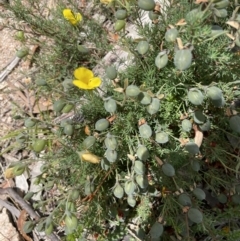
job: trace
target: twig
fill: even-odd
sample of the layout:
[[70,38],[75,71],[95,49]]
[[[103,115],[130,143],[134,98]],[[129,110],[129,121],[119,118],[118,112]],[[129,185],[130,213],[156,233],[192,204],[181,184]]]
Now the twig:
[[20,212],[17,208],[10,204],[10,202],[6,201],[0,199],[0,205],[4,207],[11,212],[12,216],[14,216],[19,217],[20,213]]
[[7,67],[0,75],[0,82],[2,82],[11,72],[18,64],[21,59],[22,58],[20,58],[16,56],[13,60]]
[[[40,218],[38,214],[36,214],[32,207],[18,194],[16,193],[14,189],[10,188],[0,188],[0,195],[3,194],[7,194],[17,202],[18,202],[22,209],[26,210],[30,216],[34,219],[38,220]],[[18,209],[17,212],[13,206],[8,204],[7,202],[0,199],[0,204],[7,208],[12,214],[12,210],[15,217],[17,213],[19,218],[20,215],[20,211]],[[47,235],[50,239],[52,241],[60,241],[60,239],[53,233],[49,235]]]

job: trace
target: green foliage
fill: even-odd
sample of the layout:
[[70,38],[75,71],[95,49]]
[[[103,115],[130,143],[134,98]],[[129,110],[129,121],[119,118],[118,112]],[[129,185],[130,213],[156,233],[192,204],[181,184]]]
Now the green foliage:
[[[48,232],[65,220],[66,240],[88,240],[88,234],[97,235],[99,240],[117,240],[123,238],[127,233],[138,240],[167,240],[171,239],[195,240],[215,240],[219,239],[236,240],[239,236],[239,219],[233,214],[239,212],[239,205],[231,199],[236,192],[235,187],[239,182],[239,148],[231,143],[230,138],[239,141],[239,108],[236,101],[239,97],[239,80],[238,29],[226,21],[231,20],[236,24],[240,24],[237,4],[230,2],[226,7],[228,15],[224,17],[212,7],[218,0],[197,4],[193,1],[181,0],[174,0],[162,7],[162,12],[154,11],[158,18],[151,23],[142,24],[140,8],[148,11],[152,10],[153,1],[149,0],[150,7],[145,5],[145,1],[127,1],[117,0],[107,6],[101,5],[97,10],[105,14],[115,23],[114,10],[125,9],[128,14],[117,21],[126,21],[127,17],[136,25],[140,39],[134,40],[125,35],[125,26],[117,24],[121,44],[133,57],[132,64],[118,74],[114,66],[108,67],[105,75],[101,77],[105,84],[104,89],[82,90],[72,84],[74,70],[80,66],[92,69],[110,49],[104,28],[81,11],[84,21],[73,27],[61,14],[66,5],[61,1],[48,19],[45,17],[34,0],[29,0],[29,8],[16,0],[9,8],[13,17],[28,24],[29,30],[22,25],[11,27],[29,34],[26,41],[39,45],[40,51],[34,58],[34,62],[39,68],[35,80],[28,88],[36,90],[36,96],[50,98],[53,103],[53,110],[49,110],[34,119],[26,119],[26,140],[20,139],[22,149],[32,149],[37,155],[44,150],[45,167],[35,182],[41,183],[45,192],[52,190],[54,183],[59,192],[59,196],[43,199],[34,206],[43,213],[50,203],[54,203],[54,209],[44,224]],[[86,51],[79,51],[79,44],[85,46],[88,42],[95,43],[95,47]],[[168,57],[163,66],[156,64],[156,57],[163,55]],[[61,120],[61,116],[69,111],[76,117]],[[218,25],[222,28],[216,36],[212,31],[212,25]],[[78,190],[79,198],[72,200],[71,190]],[[69,2],[73,11],[80,11],[73,2]],[[139,146],[144,146],[144,157],[139,151]],[[221,194],[226,196],[226,202],[220,201]],[[110,78],[114,84],[106,81]],[[137,229],[131,228],[132,223]],[[147,95],[147,101],[142,99]],[[38,139],[40,133],[43,139]]]

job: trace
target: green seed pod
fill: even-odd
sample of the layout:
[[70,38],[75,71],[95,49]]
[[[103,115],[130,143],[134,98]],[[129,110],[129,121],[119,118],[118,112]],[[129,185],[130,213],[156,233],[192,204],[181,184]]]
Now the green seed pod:
[[76,212],[77,209],[75,203],[74,203],[70,201],[68,201],[66,206],[66,210],[70,212]]
[[115,67],[116,66],[108,66],[106,69],[106,74],[107,78],[109,78],[111,80],[115,79],[117,76],[117,71]]
[[188,132],[190,132],[192,128],[192,124],[191,121],[190,121],[186,119],[185,118],[182,122],[182,127],[183,131]]
[[201,223],[203,221],[203,217],[202,213],[197,209],[195,208],[191,208],[189,209],[187,214],[189,219],[193,222],[199,224],[197,223]]
[[46,235],[50,235],[53,231],[53,229],[54,227],[52,222],[45,225],[45,230],[44,231]]
[[140,134],[142,138],[150,138],[152,135],[152,131],[150,126],[146,124],[144,124],[140,126],[139,129]]
[[168,56],[165,52],[165,54],[159,53],[155,59],[155,64],[158,69],[162,69],[163,68],[167,65],[168,61]]
[[26,169],[26,165],[21,163],[17,163],[13,168],[12,172],[14,176],[19,176],[23,174]]
[[90,180],[86,180],[84,188],[85,195],[87,196],[91,194],[94,190],[94,186],[91,182]]
[[64,100],[60,99],[56,101],[55,101],[53,105],[53,109],[55,112],[59,112],[63,109],[66,104]]
[[95,129],[98,131],[102,131],[106,130],[109,126],[109,121],[106,119],[102,119],[98,120],[95,124]]
[[211,127],[211,124],[208,118],[207,120],[204,124],[200,125],[199,124],[199,128],[203,131],[209,131]]
[[138,96],[138,100],[139,100],[141,104],[145,105],[149,105],[151,103],[152,99],[150,95],[146,92],[140,92],[140,94]]
[[167,133],[163,132],[158,132],[160,133],[156,133],[155,140],[157,143],[164,144],[168,142],[169,141],[169,137]]
[[23,31],[18,31],[15,35],[16,40],[23,42],[25,41],[25,36]]
[[166,163],[162,165],[162,170],[165,175],[169,177],[171,177],[175,176],[175,171],[174,167],[170,164],[168,163]]
[[136,186],[134,182],[132,181],[126,181],[124,186],[124,190],[127,195],[132,195],[134,192],[136,188]]
[[136,97],[140,94],[140,90],[137,86],[133,85],[129,85],[126,89],[126,91],[125,91],[127,96],[130,97]]
[[214,106],[219,108],[224,106],[225,104],[225,100],[223,96],[222,97],[220,100],[213,100],[211,101]]
[[218,195],[217,198],[219,202],[223,204],[227,203],[228,198],[227,197],[224,193],[222,193]]
[[70,230],[72,230],[72,231],[76,229],[78,223],[77,218],[74,214],[67,214],[64,220],[67,228]]
[[29,53],[29,48],[25,47],[22,48],[16,52],[16,56],[19,58],[22,58],[28,55]]
[[123,20],[127,18],[127,11],[124,9],[120,9],[116,11],[115,16],[118,20]]
[[65,92],[69,90],[74,86],[72,82],[72,79],[65,79],[62,83],[62,85],[64,89]]
[[236,192],[239,193],[240,193],[240,184],[238,184],[234,186]]
[[149,152],[147,148],[143,145],[140,145],[137,150],[137,154],[136,152],[138,158],[142,161],[146,161],[149,157]]
[[200,165],[198,161],[197,160],[193,160],[191,164],[192,169],[197,172],[199,171],[201,166]]
[[154,0],[138,0],[138,4],[139,8],[146,11],[150,11],[154,10],[155,6],[155,4]]
[[174,42],[176,39],[178,35],[178,30],[175,28],[167,30],[167,32],[165,34],[165,40],[168,42]]
[[76,201],[80,196],[80,191],[76,189],[72,189],[74,190],[70,190],[69,195],[69,199],[73,201]]
[[88,136],[83,142],[84,149],[88,149],[92,147],[95,143],[96,139],[94,136]]
[[68,135],[69,136],[73,135],[74,131],[74,126],[70,124],[66,124],[64,127],[64,131],[63,129],[64,134]]
[[149,43],[146,41],[140,41],[137,46],[137,50],[139,54],[143,55],[147,53],[149,49]]
[[110,163],[108,161],[108,159],[107,161],[104,157],[101,161],[101,168],[106,171],[109,170],[110,166]]
[[110,135],[107,135],[107,137],[104,142],[107,148],[107,149],[111,150],[115,150],[117,147],[117,140],[114,136]]
[[224,31],[220,26],[216,25],[212,25],[211,36],[212,37],[214,37],[224,32]]
[[123,187],[119,184],[117,184],[113,191],[114,196],[120,199],[124,196],[124,191]]
[[234,194],[232,197],[232,202],[235,204],[240,204],[240,195],[238,194]]
[[232,116],[229,120],[229,124],[231,129],[235,132],[240,133],[240,116],[236,115],[234,116]]
[[157,239],[155,240],[159,240],[159,239],[163,232],[163,225],[158,222],[155,222],[151,228],[149,233],[151,237],[152,240]]
[[226,9],[216,9],[215,7],[214,11],[214,15],[220,18],[225,18],[229,15],[228,14]]
[[126,21],[124,20],[117,20],[115,23],[114,28],[116,32],[120,31],[121,30],[125,27],[126,23]]
[[201,112],[203,111],[198,110],[194,112],[194,117],[193,115],[194,122],[198,124],[203,124],[206,120],[206,116]]
[[80,53],[84,55],[89,54],[89,52],[90,52],[88,48],[87,48],[83,45],[78,45],[77,48]]
[[32,146],[33,150],[38,153],[42,151],[43,150],[44,150],[46,144],[46,140],[38,139],[37,141],[36,139]]
[[35,225],[33,222],[34,221],[25,221],[23,226],[23,230],[25,233],[29,233],[34,229]]
[[222,90],[217,87],[213,86],[211,88],[210,86],[207,90],[207,96],[212,100],[221,100],[223,96],[222,91]]
[[148,15],[151,21],[152,20],[153,21],[158,19],[159,15],[153,11],[149,11]]
[[191,66],[192,60],[192,54],[190,50],[188,49],[184,49],[180,50],[177,50],[174,57],[174,65],[175,65],[177,69],[181,70],[185,70],[189,68]]
[[193,24],[201,22],[203,19],[204,12],[197,8],[195,9],[194,9],[187,13],[187,14],[185,18],[185,19],[188,23],[189,24],[193,25]]
[[190,154],[194,155],[198,153],[199,153],[199,148],[197,144],[192,142],[190,142],[185,145],[185,150],[189,152]]
[[69,113],[74,107],[74,105],[72,104],[67,104],[63,107],[62,112],[63,113]]
[[115,113],[117,109],[117,104],[115,100],[114,99],[110,99],[104,102],[104,107],[106,111],[111,113]]
[[27,118],[26,120],[25,118],[24,125],[28,128],[35,126],[36,122],[36,120],[32,118]]
[[39,86],[43,86],[47,85],[47,83],[45,79],[41,78],[37,78],[35,81],[36,85]]
[[117,159],[117,152],[114,150],[107,149],[105,153],[105,155],[108,161],[111,163],[115,162]]
[[145,172],[145,165],[140,161],[135,161],[134,165],[134,169],[135,173],[140,174],[138,175],[143,175]]
[[183,206],[191,206],[192,204],[191,200],[187,194],[183,193],[181,194],[180,194],[178,198],[178,202]]
[[23,199],[27,201],[28,201],[33,197],[35,193],[33,192],[28,192],[24,197]]
[[136,179],[136,181],[140,188],[145,189],[149,186],[147,185],[149,185],[148,180],[146,175],[137,175],[135,179]]
[[205,193],[202,189],[198,188],[195,188],[193,191],[194,196],[200,200],[204,200],[206,198],[206,194]]
[[147,109],[148,113],[152,115],[157,113],[159,111],[160,105],[160,100],[157,98],[152,98],[152,100],[151,104],[147,106]]
[[218,9],[222,9],[228,7],[229,3],[229,0],[224,0],[217,2],[213,4],[213,8],[214,7]]
[[194,105],[201,105],[203,101],[204,97],[201,91],[195,88],[193,89],[191,89],[188,93],[188,98],[190,102]]
[[135,207],[136,203],[136,201],[134,197],[132,196],[134,195],[129,195],[127,199],[127,201],[129,205],[129,206],[134,207]]

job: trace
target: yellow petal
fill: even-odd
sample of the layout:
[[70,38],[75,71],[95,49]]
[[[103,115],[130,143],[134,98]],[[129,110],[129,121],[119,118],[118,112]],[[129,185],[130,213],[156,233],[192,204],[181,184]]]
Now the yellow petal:
[[84,67],[79,67],[81,68],[77,68],[74,72],[74,75],[76,79],[80,80],[85,83],[88,84],[90,80],[90,79],[94,77],[94,75],[92,71]]
[[69,20],[70,19],[74,19],[74,14],[71,9],[64,9],[63,11],[63,15],[65,19]]
[[79,80],[73,80],[73,84],[79,88],[82,89],[88,90],[89,88],[88,84],[85,83]]
[[9,179],[15,177],[14,172],[13,174],[13,169],[15,168],[11,167],[13,168],[9,168],[5,170],[4,174],[6,179]]
[[86,154],[82,154],[82,160],[88,162],[90,162],[96,164],[100,162],[101,158],[91,153],[84,153]]
[[79,22],[82,21],[82,15],[79,13],[73,13],[71,9],[64,9],[63,11],[63,15],[65,19],[69,21],[71,24],[75,25]]
[[99,87],[101,84],[101,79],[98,77],[93,77],[95,78],[91,78],[88,84],[89,88],[92,89]]

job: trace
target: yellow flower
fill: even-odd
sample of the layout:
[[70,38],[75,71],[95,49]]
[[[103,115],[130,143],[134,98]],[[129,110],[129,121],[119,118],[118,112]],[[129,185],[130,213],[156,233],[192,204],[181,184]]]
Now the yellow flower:
[[63,11],[63,15],[65,19],[69,21],[72,25],[77,25],[81,20],[82,22],[82,15],[79,13],[75,13],[71,11],[73,10],[69,9],[64,9]]
[[73,84],[78,87],[78,88],[87,90],[94,89],[100,86],[101,82],[101,79],[98,77],[94,77],[94,75],[92,71],[84,67],[79,67],[81,68],[77,68],[74,72],[74,77],[77,79],[73,80]]
[[100,2],[104,4],[108,4],[112,2],[114,0],[100,0]]

